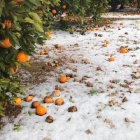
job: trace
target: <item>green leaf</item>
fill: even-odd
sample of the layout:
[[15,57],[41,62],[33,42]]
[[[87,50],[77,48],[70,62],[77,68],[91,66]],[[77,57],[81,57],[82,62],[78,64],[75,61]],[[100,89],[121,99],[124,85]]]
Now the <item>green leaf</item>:
[[24,20],[24,22],[32,24],[36,23],[34,21],[34,20],[28,17],[27,16]]
[[34,21],[40,24],[42,24],[42,22],[39,16],[37,16],[39,15],[33,12],[30,12],[29,14]]
[[34,28],[35,26],[36,31],[40,32],[44,32],[44,31],[41,25],[37,23],[34,23]]
[[90,92],[88,94],[92,96],[98,93],[98,91],[94,89],[90,90]]

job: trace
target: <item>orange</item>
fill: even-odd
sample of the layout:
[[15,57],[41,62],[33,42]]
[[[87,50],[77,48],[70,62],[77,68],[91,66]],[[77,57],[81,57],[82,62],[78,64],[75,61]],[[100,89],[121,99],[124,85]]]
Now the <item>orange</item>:
[[54,8],[52,11],[53,14],[56,14],[57,12]]
[[37,106],[36,109],[36,114],[40,116],[42,116],[46,114],[47,113],[47,109],[43,106],[39,105],[41,106]]
[[36,101],[32,102],[32,103],[31,107],[34,108],[35,108],[41,105],[41,103],[37,101]]
[[62,8],[65,9],[68,7],[65,5],[63,5]]
[[30,95],[24,98],[26,99],[23,99],[27,102],[28,102],[32,101],[34,96]]
[[45,50],[41,50],[40,53],[40,55],[45,55],[46,54]]
[[60,83],[64,83],[68,81],[68,77],[67,79],[66,75],[62,75],[64,76],[60,76],[58,80],[59,80]]
[[17,106],[21,106],[22,100],[22,99],[18,97],[19,98],[14,99],[14,105]]
[[105,43],[101,45],[104,47],[107,47],[109,45]]
[[60,90],[54,90],[53,93],[53,95],[58,97],[58,96],[62,95],[61,94]]
[[15,69],[11,66],[9,68],[12,75],[16,74],[18,71],[19,70],[18,67]]
[[127,53],[127,49],[125,48],[120,48],[120,53],[124,53],[123,54]]
[[6,48],[10,48],[12,46],[10,41],[9,38],[6,38],[2,40],[2,46],[0,47]]
[[25,0],[14,0],[14,2],[16,2],[18,4],[24,1]]
[[21,63],[27,62],[29,60],[28,55],[23,52],[19,52],[17,55],[17,61],[19,61]]
[[44,102],[50,104],[54,102],[53,97],[45,97],[44,100]]
[[111,57],[107,59],[109,60],[107,61],[111,62],[115,61],[114,57]]
[[63,105],[64,102],[62,98],[59,98],[55,100],[55,105],[60,105],[58,106]]
[[54,33],[50,31],[45,34],[49,35],[47,36],[51,38],[53,34]]
[[12,27],[12,23],[11,20],[4,20],[4,22],[5,28],[10,29]]

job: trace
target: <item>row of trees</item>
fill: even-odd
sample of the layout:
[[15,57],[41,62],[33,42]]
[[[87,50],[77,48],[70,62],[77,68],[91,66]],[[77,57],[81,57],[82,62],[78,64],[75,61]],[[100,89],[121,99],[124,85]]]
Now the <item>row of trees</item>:
[[125,5],[130,4],[131,7],[138,6],[136,7],[140,8],[140,0],[109,0],[109,4],[111,5],[111,10],[114,11],[115,11],[118,5],[122,5],[120,7],[120,9],[123,9]]

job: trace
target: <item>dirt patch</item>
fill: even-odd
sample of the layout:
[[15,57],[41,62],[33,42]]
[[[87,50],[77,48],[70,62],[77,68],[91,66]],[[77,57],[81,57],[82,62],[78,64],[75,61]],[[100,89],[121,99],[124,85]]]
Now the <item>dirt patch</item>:
[[65,59],[63,58],[58,58],[60,59],[53,60],[50,62],[40,62],[42,61],[38,62],[36,61],[32,62],[30,67],[24,67],[24,69],[30,76],[25,79],[24,77],[22,80],[25,84],[26,83],[27,83],[35,85],[45,82],[48,78],[50,75],[51,77],[50,72],[56,71],[55,70],[59,67],[65,65]]
[[[3,115],[7,116],[10,121],[11,121],[15,120],[13,119],[16,118],[21,111],[23,109],[21,107],[10,105],[12,104],[7,103],[7,106],[5,108],[5,114]],[[3,117],[4,116],[0,116],[0,129],[2,129],[2,128],[5,124],[2,119]]]

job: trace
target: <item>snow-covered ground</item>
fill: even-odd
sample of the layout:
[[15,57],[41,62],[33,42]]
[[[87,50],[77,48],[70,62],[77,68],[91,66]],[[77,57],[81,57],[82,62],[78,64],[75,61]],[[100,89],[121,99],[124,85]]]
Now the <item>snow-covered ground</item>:
[[[27,94],[33,93],[35,96],[34,100],[42,101],[43,97],[53,92],[56,85],[62,85],[64,88],[61,95],[65,102],[63,106],[57,106],[53,104],[49,105],[42,103],[46,107],[48,111],[46,115],[41,117],[34,114],[35,110],[30,108],[31,103],[22,102],[24,107],[21,114],[12,122],[8,122],[6,126],[0,131],[0,140],[74,140],[140,140],[140,20],[122,20],[116,21],[104,30],[105,27],[100,27],[98,31],[87,31],[85,36],[78,33],[70,34],[68,32],[60,31],[55,31],[51,40],[47,41],[45,47],[50,48],[54,47],[55,44],[59,44],[64,48],[60,52],[61,55],[65,55],[72,61],[68,61],[66,65],[65,65],[57,69],[58,73],[51,73],[55,76],[49,78],[46,82],[32,88]],[[66,84],[60,84],[57,79],[60,75],[66,73],[71,73],[77,76],[76,78],[71,78]],[[48,57],[41,57],[45,62],[56,57],[55,53],[50,51]],[[54,117],[54,122],[50,124],[45,121],[46,116],[50,115]],[[73,113],[68,112],[68,107],[73,105],[77,107],[78,111]],[[128,48],[128,53],[124,54],[119,53],[118,51],[121,46]],[[109,62],[108,59],[112,54],[115,59],[115,62]],[[108,47],[102,47],[102,45],[105,40],[109,41]],[[91,90],[98,93],[92,95],[88,94]],[[85,84],[89,82],[91,86],[93,83],[93,87],[89,87]],[[5,121],[7,121],[5,117]]]
[[122,13],[114,12],[108,12],[110,13],[106,13],[102,15],[102,17],[113,18],[119,18],[123,19],[128,18],[129,20],[129,18],[133,19],[140,18],[140,15],[135,14],[135,15],[130,14],[121,12]]

